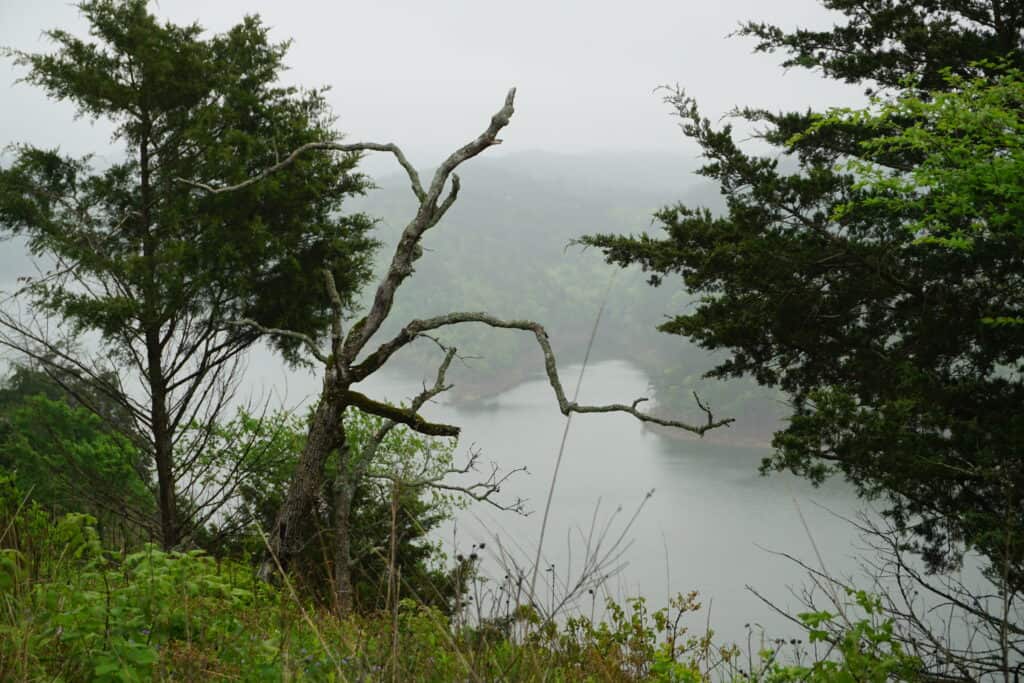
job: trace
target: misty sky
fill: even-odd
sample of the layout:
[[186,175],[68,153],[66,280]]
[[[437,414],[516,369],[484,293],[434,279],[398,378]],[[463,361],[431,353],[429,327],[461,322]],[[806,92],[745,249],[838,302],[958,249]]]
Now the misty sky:
[[[272,28],[274,39],[294,38],[287,79],[305,86],[331,85],[330,100],[349,139],[398,142],[420,166],[429,166],[483,128],[511,85],[519,87],[515,119],[504,135],[504,153],[541,149],[552,152],[621,151],[663,152],[693,155],[654,88],[660,84],[680,84],[696,97],[709,116],[717,117],[738,103],[779,108],[852,104],[860,101],[860,89],[829,82],[803,70],[780,70],[781,55],[752,54],[753,40],[727,36],[742,20],[767,20],[785,27],[831,25],[831,16],[813,0],[681,0],[585,1],[519,0],[509,3],[463,0],[377,0],[370,2],[294,0],[162,0],[151,5],[156,14],[180,24],[196,21],[211,31],[224,31],[247,13],[259,13]],[[43,146],[59,145],[73,155],[102,149],[109,135],[104,127],[73,120],[71,107],[48,101],[36,88],[13,83],[22,72],[0,57],[0,143],[24,141]],[[0,45],[33,52],[50,49],[41,32],[56,26],[84,34],[85,23],[68,0],[0,0]]]

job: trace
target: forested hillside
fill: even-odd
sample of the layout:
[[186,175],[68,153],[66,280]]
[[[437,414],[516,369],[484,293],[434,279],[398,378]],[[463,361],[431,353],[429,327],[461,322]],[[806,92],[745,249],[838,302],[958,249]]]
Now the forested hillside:
[[[531,318],[545,325],[560,363],[577,363],[583,360],[599,309],[607,298],[590,359],[622,359],[638,365],[650,378],[654,397],[666,414],[700,415],[691,392],[696,390],[720,414],[739,418],[731,429],[708,434],[706,438],[767,442],[781,415],[776,393],[757,388],[751,380],[706,380],[701,375],[714,365],[714,356],[683,339],[656,331],[656,326],[689,304],[676,282],[652,289],[640,268],[621,271],[606,264],[598,251],[573,242],[595,231],[640,232],[649,228],[655,208],[680,199],[721,211],[723,203],[716,187],[695,175],[696,159],[681,152],[674,154],[613,154],[569,155],[533,151],[481,159],[462,173],[465,194],[424,241],[425,256],[416,263],[416,277],[396,300],[395,313],[382,331],[385,337],[410,320],[457,310],[486,310],[505,318]],[[466,362],[454,364],[449,373],[455,386],[449,395],[459,401],[479,400],[544,371],[535,342],[527,335],[512,335],[477,325],[444,332],[440,337],[456,345]],[[356,206],[379,219],[378,236],[391,245],[416,207],[404,175],[385,174]],[[424,339],[394,358],[408,372],[430,372],[439,350]]]

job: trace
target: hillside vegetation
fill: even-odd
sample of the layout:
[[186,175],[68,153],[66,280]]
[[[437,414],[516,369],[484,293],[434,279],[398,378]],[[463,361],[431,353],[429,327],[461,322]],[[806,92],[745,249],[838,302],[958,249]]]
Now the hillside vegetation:
[[[424,239],[425,256],[417,262],[415,277],[397,300],[394,313],[380,335],[385,339],[406,322],[454,310],[488,311],[505,318],[530,318],[545,325],[560,363],[582,362],[599,312],[604,305],[590,360],[613,359],[631,361],[648,375],[661,413],[699,418],[700,412],[691,394],[694,390],[721,415],[738,418],[730,429],[709,433],[705,438],[767,443],[782,413],[778,393],[758,388],[751,380],[706,380],[701,375],[714,365],[715,357],[686,340],[656,331],[656,326],[690,304],[674,281],[652,289],[640,268],[621,271],[605,263],[600,253],[573,242],[592,232],[639,232],[650,228],[654,207],[681,199],[718,210],[723,206],[716,188],[691,174],[696,162],[683,155],[633,154],[563,155],[535,152],[480,159],[462,173],[465,191],[441,224]],[[513,335],[480,326],[459,328],[437,335],[458,348],[466,362],[454,364],[449,373],[455,387],[449,395],[459,402],[487,397],[543,372],[535,343],[526,335]],[[404,176],[386,175],[354,206],[379,219],[378,237],[391,246],[415,207]],[[424,341],[396,356],[397,365],[412,373],[431,373],[437,348]]]

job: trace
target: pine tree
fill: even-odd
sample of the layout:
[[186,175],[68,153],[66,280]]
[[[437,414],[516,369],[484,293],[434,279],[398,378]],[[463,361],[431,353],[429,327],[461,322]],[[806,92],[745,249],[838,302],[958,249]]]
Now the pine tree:
[[[679,204],[656,214],[666,235],[594,235],[585,241],[603,249],[610,262],[643,265],[654,283],[678,273],[699,303],[660,328],[729,355],[709,373],[715,377],[753,376],[762,384],[783,388],[793,399],[790,420],[774,437],[775,452],[764,469],[788,469],[816,481],[840,471],[866,496],[882,498],[897,526],[910,533],[933,570],[955,566],[965,548],[978,550],[998,568],[1012,567],[1011,591],[1024,586],[1024,467],[1020,446],[1024,441],[1024,384],[1021,380],[1024,338],[1019,327],[990,325],[985,319],[1020,316],[1024,309],[1024,235],[1018,230],[980,232],[970,249],[956,249],[914,233],[926,207],[909,202],[894,206],[889,185],[863,182],[847,162],[861,158],[896,175],[912,172],[926,159],[926,151],[912,146],[870,147],[879,129],[855,117],[743,109],[737,116],[756,125],[775,150],[762,156],[744,152],[728,126],[718,128],[702,116],[694,100],[679,90],[667,98],[681,118],[685,134],[699,143],[708,162],[700,173],[717,181],[728,204],[723,216]],[[926,100],[963,79],[989,80],[1023,63],[1024,6],[1014,2],[832,0],[823,3],[846,19],[827,31],[787,31],[765,24],[746,24],[740,33],[757,38],[759,51],[785,51],[787,67],[804,67],[884,94],[906,90]],[[908,112],[889,120],[887,134],[921,125],[921,116]]]
[[[229,324],[245,318],[317,336],[327,323],[330,307],[321,270],[330,269],[344,301],[349,304],[370,267],[372,222],[363,215],[341,215],[343,199],[362,192],[368,183],[355,170],[357,155],[308,154],[295,163],[294,171],[228,196],[210,195],[191,183],[207,177],[239,181],[276,162],[279,151],[336,138],[324,93],[279,85],[287,44],[273,44],[259,19],[251,16],[221,35],[206,36],[200,26],[162,23],[147,10],[146,0],[91,0],[79,6],[90,26],[91,41],[55,29],[47,34],[57,47],[52,54],[11,53],[17,64],[27,68],[26,82],[41,88],[53,99],[72,102],[84,118],[111,121],[124,157],[108,166],[23,144],[0,174],[0,232],[24,237],[32,253],[53,264],[52,271],[31,281],[23,291],[35,311],[62,321],[75,333],[96,332],[102,351],[96,364],[21,320],[5,317],[6,343],[75,375],[89,377],[130,411],[155,463],[162,543],[176,547],[203,517],[209,518],[211,502],[181,506],[179,496],[194,497],[201,483],[192,474],[203,440],[185,449],[178,437],[185,428],[212,424],[221,405],[230,397],[235,363],[258,336],[255,327]],[[272,338],[287,353],[294,351],[289,337]],[[103,381],[104,369],[116,369],[121,381]]]

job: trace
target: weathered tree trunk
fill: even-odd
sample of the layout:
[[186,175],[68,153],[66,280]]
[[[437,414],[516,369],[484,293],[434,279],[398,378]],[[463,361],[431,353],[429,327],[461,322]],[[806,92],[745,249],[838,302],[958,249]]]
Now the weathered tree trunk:
[[[154,457],[157,471],[159,507],[161,531],[161,545],[166,551],[175,548],[180,541],[180,526],[178,522],[173,462],[173,436],[170,429],[167,405],[167,391],[158,369],[151,375],[158,375],[150,380],[152,396],[151,415],[154,446]],[[150,364],[154,363],[151,352]]]
[[308,517],[321,488],[324,465],[331,451],[345,448],[341,418],[345,408],[342,398],[344,391],[334,391],[330,385],[338,381],[334,378],[328,377],[325,381],[325,388],[310,425],[305,446],[301,454],[268,542],[270,555],[265,561],[260,573],[264,580],[274,576],[278,563],[283,571],[288,571],[291,562],[301,550],[305,539],[302,533],[304,520]]
[[159,320],[158,288],[156,284],[157,261],[155,255],[155,246],[157,238],[153,233],[152,198],[149,140],[150,124],[148,114],[143,112],[144,131],[139,148],[141,214],[143,237],[143,254],[148,272],[148,279],[143,291],[145,302],[145,338],[147,357],[147,377],[150,393],[150,426],[153,439],[154,457],[157,473],[158,497],[161,531],[161,545],[166,551],[175,548],[180,541],[180,529],[176,499],[174,471],[174,446],[168,407],[168,386],[163,367],[163,345]]
[[333,501],[335,509],[334,540],[334,591],[335,603],[339,616],[343,616],[352,610],[354,603],[353,596],[354,592],[351,573],[352,562],[351,551],[351,526],[350,522],[353,500],[357,483],[354,479],[349,456],[344,450],[339,450],[339,466],[333,489]]
[[163,372],[159,329],[150,328],[146,333],[148,372],[147,380],[150,394],[150,423],[157,474],[158,502],[160,519],[161,545],[166,551],[176,547],[180,540],[180,527],[176,502],[174,470],[173,435],[170,426],[168,407],[167,384]]
[[174,472],[174,446],[169,414],[167,381],[163,373],[161,336],[159,327],[150,325],[146,330],[145,337],[148,367],[146,380],[149,386],[150,400],[150,428],[152,437],[153,453],[157,474],[158,504],[160,521],[161,545],[165,550],[175,549],[180,540],[180,527],[176,499]]

